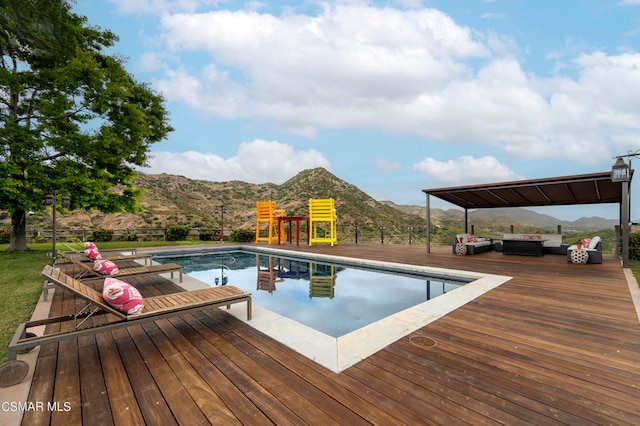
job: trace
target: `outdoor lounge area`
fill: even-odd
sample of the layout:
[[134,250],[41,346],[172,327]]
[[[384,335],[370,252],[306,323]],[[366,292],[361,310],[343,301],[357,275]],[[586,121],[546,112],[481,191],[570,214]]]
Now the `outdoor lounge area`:
[[[495,250],[479,256],[455,256],[449,247],[436,247],[427,255],[423,245],[339,245],[289,246],[287,250],[381,260],[513,276],[502,285],[390,345],[337,375],[252,328],[250,324],[216,308],[41,346],[37,358],[27,401],[69,403],[70,410],[26,410],[22,424],[111,424],[402,424],[640,424],[640,324],[625,273],[616,257],[605,254],[602,265],[574,265],[561,256],[504,256]],[[176,282],[151,280],[148,275],[130,278],[145,296],[182,291]],[[51,304],[51,314],[62,314],[76,303],[74,294],[56,289]]]

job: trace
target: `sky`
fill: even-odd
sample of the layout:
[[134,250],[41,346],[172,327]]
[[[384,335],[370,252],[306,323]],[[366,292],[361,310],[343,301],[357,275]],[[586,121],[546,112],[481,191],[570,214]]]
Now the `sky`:
[[[87,17],[89,24],[113,31],[121,39],[111,51],[125,57],[127,71],[164,97],[174,131],[163,141],[153,145],[147,173],[168,173],[202,180],[281,184],[305,169],[322,167],[378,200],[389,200],[402,205],[426,205],[425,189],[610,171],[616,156],[640,152],[640,0],[402,0],[392,1],[78,0],[72,10]],[[567,221],[593,215],[618,219],[618,204],[541,208],[536,210]],[[631,220],[640,222],[640,191],[631,185]],[[432,197],[430,207],[455,208]],[[640,158],[630,157],[634,169]]]

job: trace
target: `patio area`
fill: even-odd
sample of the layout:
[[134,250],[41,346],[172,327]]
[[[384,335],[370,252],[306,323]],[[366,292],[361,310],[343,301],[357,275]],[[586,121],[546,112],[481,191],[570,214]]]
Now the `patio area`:
[[[105,424],[128,425],[151,424],[352,424],[640,424],[640,324],[625,273],[616,257],[605,254],[603,264],[574,265],[558,254],[541,257],[506,256],[494,251],[472,256],[453,256],[450,246],[435,248],[427,255],[424,246],[341,244],[335,245],[285,246],[288,250],[388,261],[511,276],[510,280],[451,313],[405,337],[338,374],[324,368],[217,308],[40,347],[28,401],[59,404],[60,410],[29,410],[24,413],[23,424]],[[167,280],[159,288],[147,276],[131,279],[144,296],[179,291],[180,287]],[[70,311],[77,302],[70,294],[56,289],[51,306],[52,315]]]

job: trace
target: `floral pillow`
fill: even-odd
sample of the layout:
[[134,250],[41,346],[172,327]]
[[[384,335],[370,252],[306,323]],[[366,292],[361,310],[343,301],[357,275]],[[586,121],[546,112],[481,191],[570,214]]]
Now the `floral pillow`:
[[469,235],[468,237],[468,241],[469,243],[473,243],[477,242],[477,240],[475,236],[476,235]]
[[117,265],[113,262],[107,259],[99,259],[94,261],[94,265],[93,269],[97,272],[104,275],[113,275],[119,272]]
[[87,248],[89,249],[85,249],[84,253],[89,259],[94,260],[101,259],[102,257],[97,248]]
[[119,310],[124,313],[130,315],[142,313],[144,308],[144,300],[139,291],[133,286],[123,281],[113,278],[106,278],[104,282],[102,295],[105,302],[114,308]]
[[88,241],[83,243],[85,249],[96,249],[97,251],[97,246],[92,242]]
[[591,238],[583,238],[581,242],[583,248],[589,248],[591,242]]

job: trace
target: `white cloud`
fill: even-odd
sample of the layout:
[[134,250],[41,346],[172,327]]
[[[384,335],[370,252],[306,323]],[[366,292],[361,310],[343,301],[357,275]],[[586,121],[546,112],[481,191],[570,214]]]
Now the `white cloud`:
[[393,162],[387,159],[376,159],[375,161],[375,165],[376,169],[386,172],[392,172],[401,169],[402,165],[401,164],[397,162]]
[[181,153],[158,151],[152,153],[148,168],[140,169],[144,172],[152,174],[165,173],[185,176],[194,179],[217,181],[226,181],[237,180],[253,183],[273,182],[279,184],[294,176],[302,170],[318,167],[331,168],[328,160],[320,153],[313,149],[297,151],[290,145],[274,141],[257,140],[250,142],[244,142],[240,145],[236,156],[226,159],[216,154],[191,151]]
[[505,13],[485,13],[481,15],[482,20],[483,19],[503,19],[507,16],[506,15]]
[[107,0],[111,3],[115,4],[118,8],[120,12],[128,14],[139,14],[152,13],[156,14],[170,12],[194,12],[202,7],[212,6],[217,4],[224,3],[225,0]]
[[182,68],[168,71],[166,79],[153,80],[154,86],[169,100],[185,103],[195,109],[213,116],[229,118],[235,118],[243,114],[247,106],[243,87],[232,80],[226,72],[218,70],[213,64],[204,68],[199,77],[190,75],[186,69]]
[[[317,128],[338,128],[366,126],[373,122],[386,126],[380,117],[389,109],[409,102],[424,92],[441,89],[454,76],[468,75],[469,69],[459,59],[488,57],[489,50],[473,36],[468,28],[458,26],[445,14],[433,9],[406,11],[357,5],[341,4],[327,7],[318,17],[286,13],[281,17],[244,11],[224,11],[199,14],[179,14],[163,17],[167,45],[177,53],[202,52],[216,59],[206,67],[228,71],[226,83],[232,86],[231,92],[239,97],[235,103],[244,105],[241,111],[245,116],[256,115],[275,119],[281,127],[298,133],[314,136]],[[210,77],[205,69],[188,71],[181,67],[157,83],[170,100],[183,101],[182,83],[195,79],[201,81],[198,96],[211,113],[222,110],[215,88],[222,86],[206,82]],[[219,74],[213,74],[214,81],[218,81]],[[175,91],[168,90],[169,85],[175,87]],[[245,92],[235,89],[241,85]]]
[[471,156],[463,156],[456,159],[441,162],[431,158],[426,158],[418,163],[414,164],[414,169],[423,173],[429,177],[434,184],[455,186],[460,185],[497,182],[517,180],[523,178],[512,171],[506,166],[502,164],[494,157],[490,156],[486,156],[479,158],[475,158]]
[[[353,2],[321,3],[318,15],[302,15],[288,9],[279,16],[249,10],[167,14],[162,17],[165,46],[173,57],[166,63],[161,62],[162,57],[144,56],[145,66],[167,69],[164,75],[153,83],[170,102],[181,102],[209,116],[228,118],[249,118],[273,120],[278,128],[309,138],[316,138],[320,129],[352,129],[373,128],[381,131],[422,136],[427,141],[489,144],[515,157],[527,159],[566,158],[587,163],[594,163],[631,148],[628,143],[640,128],[640,53],[629,52],[615,56],[600,52],[579,55],[573,62],[564,56],[555,71],[573,72],[571,77],[560,75],[542,79],[523,70],[518,45],[510,38],[492,31],[482,34],[457,24],[450,17],[435,9],[402,10]],[[198,54],[198,65],[174,65],[174,57],[193,57]],[[186,11],[193,2],[185,1],[180,7]],[[559,59],[561,54],[555,51],[548,59]]]

